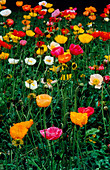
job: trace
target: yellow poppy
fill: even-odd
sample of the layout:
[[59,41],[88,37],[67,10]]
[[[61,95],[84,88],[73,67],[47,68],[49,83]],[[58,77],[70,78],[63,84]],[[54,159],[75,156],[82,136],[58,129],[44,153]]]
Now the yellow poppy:
[[51,8],[53,5],[54,4],[48,3],[44,6],[47,8]]
[[106,56],[108,55],[103,56],[110,62],[110,55]]
[[54,12],[54,8],[49,8],[48,11],[50,13]]
[[36,34],[31,30],[26,30],[26,35],[30,37],[32,37]]
[[54,38],[57,43],[61,44],[65,44],[68,38],[66,36],[62,35],[58,35]]
[[39,48],[38,49],[36,52],[38,55],[41,55],[45,53],[48,49],[46,45],[43,45]]
[[9,53],[4,53],[3,51],[0,55],[0,59],[2,60],[6,60],[9,56]]
[[80,41],[80,42],[85,43],[89,43],[93,38],[93,36],[85,33],[78,36],[78,37]]

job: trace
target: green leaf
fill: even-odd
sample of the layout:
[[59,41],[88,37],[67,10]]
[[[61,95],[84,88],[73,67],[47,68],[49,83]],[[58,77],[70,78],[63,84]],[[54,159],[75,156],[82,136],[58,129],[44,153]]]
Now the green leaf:
[[92,134],[94,134],[100,131],[96,128],[93,128],[86,131],[86,137]]
[[37,167],[39,169],[37,170],[41,170],[41,169],[34,161],[34,159],[30,159],[32,160],[28,159],[28,163]]

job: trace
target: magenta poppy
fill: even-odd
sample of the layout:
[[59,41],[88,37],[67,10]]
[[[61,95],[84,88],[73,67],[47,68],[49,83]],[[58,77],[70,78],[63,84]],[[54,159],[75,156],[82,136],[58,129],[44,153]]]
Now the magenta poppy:
[[58,127],[57,127],[51,127],[47,129],[40,130],[41,135],[45,138],[46,136],[46,139],[51,140],[55,140],[59,138],[62,134],[63,133],[61,128],[60,130]]
[[25,46],[27,42],[26,40],[20,40],[19,44],[20,42],[20,45]]
[[69,48],[71,54],[76,55],[82,54],[83,52],[83,50],[79,45],[71,44]]
[[64,48],[60,46],[58,47],[56,47],[52,49],[51,54],[53,56],[58,57],[60,55],[64,54]]
[[95,108],[91,107],[88,106],[87,108],[83,107],[78,108],[78,112],[81,113],[87,113],[87,115],[88,117],[94,113],[94,109]]

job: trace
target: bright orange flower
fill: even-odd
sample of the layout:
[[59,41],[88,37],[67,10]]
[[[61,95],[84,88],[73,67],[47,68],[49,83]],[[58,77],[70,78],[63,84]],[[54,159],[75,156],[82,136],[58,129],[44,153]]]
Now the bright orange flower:
[[27,5],[22,6],[22,9],[25,11],[30,11],[31,5],[25,4]]
[[36,98],[37,105],[40,107],[48,107],[50,105],[52,98],[52,97],[47,94],[40,94],[42,95],[38,95]]
[[25,25],[29,25],[31,21],[29,20],[22,20],[22,24]]
[[33,124],[33,120],[31,118],[30,121],[22,122],[14,124],[15,125],[11,127],[10,130],[10,134],[12,138],[16,140],[17,139],[23,139],[26,134],[27,134],[28,130],[32,125]]
[[21,7],[23,5],[23,1],[16,1],[16,6]]
[[58,61],[61,63],[65,63],[71,60],[71,54],[69,53],[65,53],[63,54],[58,56]]
[[89,15],[89,11],[85,11],[84,10],[83,15],[88,16]]
[[87,124],[88,120],[88,118],[87,113],[80,113],[74,112],[70,112],[70,118],[73,123],[80,126],[81,127],[83,127],[83,125]]
[[96,20],[96,15],[90,15],[88,18],[93,21],[94,20]]

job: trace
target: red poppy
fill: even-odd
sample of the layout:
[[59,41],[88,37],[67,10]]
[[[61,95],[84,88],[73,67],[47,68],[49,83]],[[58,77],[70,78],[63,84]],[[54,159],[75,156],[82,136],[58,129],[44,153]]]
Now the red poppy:
[[69,30],[67,28],[63,29],[65,28],[61,29],[62,34],[64,35],[69,33]]
[[40,12],[42,10],[42,6],[38,5],[33,8],[33,9],[35,13]]
[[81,113],[87,113],[87,115],[88,117],[94,113],[94,109],[95,108],[91,107],[88,106],[87,108],[83,107],[78,108],[78,112]]
[[25,11],[30,11],[31,5],[25,4],[27,5],[22,6],[22,9]]
[[13,25],[14,24],[14,20],[10,19],[7,19],[6,22],[9,27]]
[[1,40],[0,41],[0,48],[1,46],[7,49],[11,49],[13,46],[11,44],[7,44],[7,43]]
[[15,36],[22,37],[23,37],[27,34],[25,32],[21,31],[14,30],[12,34]]
[[46,43],[42,41],[38,41],[36,45],[38,48],[45,44]]

